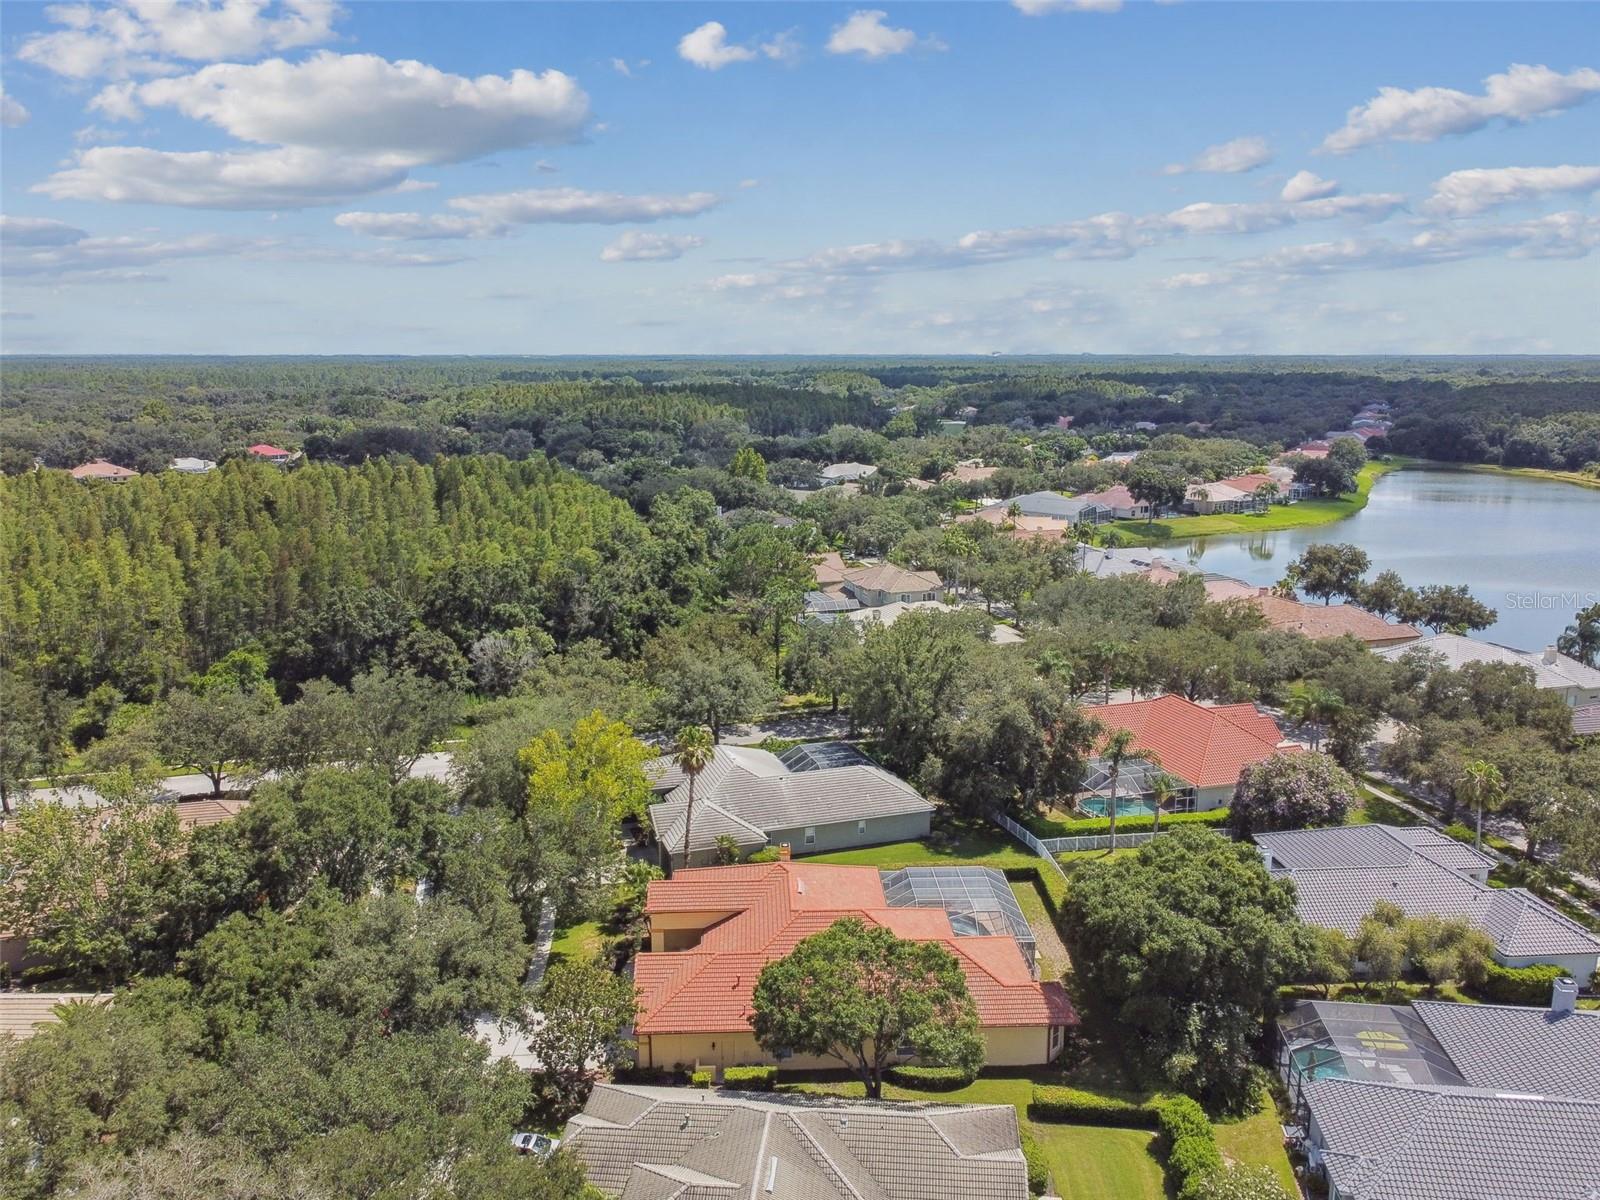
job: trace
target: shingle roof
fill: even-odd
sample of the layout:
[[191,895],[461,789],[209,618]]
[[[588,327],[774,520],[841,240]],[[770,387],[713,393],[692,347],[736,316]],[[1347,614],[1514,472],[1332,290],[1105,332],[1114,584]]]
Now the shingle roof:
[[1477,869],[1482,857],[1441,845],[1442,839],[1404,830],[1388,829],[1388,841],[1376,832],[1360,834],[1348,827],[1255,835],[1255,839],[1296,883],[1298,911],[1304,921],[1354,934],[1379,899],[1394,903],[1409,915],[1463,917],[1492,937],[1498,955],[1511,959],[1600,954],[1600,939],[1524,888],[1489,888],[1461,871]]
[[1137,752],[1153,753],[1165,771],[1198,788],[1234,784],[1243,768],[1279,752],[1282,735],[1273,719],[1249,704],[1206,707],[1173,694],[1152,699],[1088,707],[1085,711],[1113,729],[1128,729],[1133,733]]
[[1378,652],[1393,660],[1408,651],[1419,648],[1441,656],[1446,666],[1457,668],[1469,662],[1497,662],[1530,667],[1534,670],[1536,686],[1548,689],[1600,689],[1600,671],[1566,655],[1553,653],[1539,652],[1524,651],[1451,633],[1441,633],[1424,637],[1404,647],[1392,647]]
[[[695,782],[694,850],[713,848],[719,835],[732,835],[740,845],[766,844],[768,831],[932,811],[932,806],[907,783],[875,765],[852,762],[845,766],[793,770],[775,755],[749,747],[719,746]],[[650,807],[649,816],[660,841],[674,855],[683,853],[683,827],[689,788],[681,770],[668,758],[658,758],[645,766],[656,790],[668,792],[663,801]]]
[[849,916],[890,929],[900,938],[941,941],[960,961],[981,1022],[984,1026],[1043,1026],[1073,1024],[1078,1019],[1060,984],[1035,981],[1016,939],[1008,935],[959,936],[943,909],[889,906],[879,872],[872,868],[778,862],[680,871],[671,879],[649,884],[646,915],[673,912],[730,914],[706,930],[694,950],[641,953],[634,962],[640,1012],[635,1028],[642,1034],[743,1031],[749,1028],[751,998],[758,973],[766,963],[786,956],[799,941]]
[[1470,1086],[1600,1101],[1600,1012],[1577,1010],[1558,1013],[1546,1007],[1464,1004],[1418,1000],[1412,1006]]
[[940,577],[935,572],[906,570],[894,564],[885,562],[874,566],[844,571],[844,583],[867,590],[891,592],[939,590],[943,585]]
[[759,1196],[773,1200],[1025,1200],[1029,1192],[1015,1109],[1007,1105],[846,1104],[817,1097],[768,1097],[603,1084],[566,1128],[564,1145],[580,1160],[592,1185],[624,1200],[687,1200]]
[[125,479],[135,476],[139,472],[99,459],[71,468],[70,473],[74,479],[95,478]]
[[1343,1195],[1369,1200],[1586,1200],[1600,1190],[1600,1103],[1576,1100],[1554,1100],[1458,1089],[1426,1089],[1329,1077],[1307,1086],[1329,1178]]

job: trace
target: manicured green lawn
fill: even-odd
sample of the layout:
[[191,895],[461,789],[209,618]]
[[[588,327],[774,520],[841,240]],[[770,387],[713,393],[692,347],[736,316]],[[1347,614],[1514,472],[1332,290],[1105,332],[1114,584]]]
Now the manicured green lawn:
[[1358,788],[1363,805],[1349,811],[1344,822],[1348,825],[1375,823],[1399,826],[1413,826],[1420,823],[1420,819],[1410,811],[1399,807],[1380,797],[1364,786]]
[[598,922],[585,922],[556,930],[551,950],[552,961],[560,959],[591,959],[599,955],[602,945],[602,928]]
[[1269,1094],[1263,1093],[1262,1104],[1257,1113],[1243,1120],[1215,1126],[1217,1144],[1226,1159],[1239,1163],[1269,1165],[1292,1195],[1298,1192],[1293,1171],[1283,1144],[1283,1138],[1276,1108]]
[[1164,1195],[1163,1170],[1152,1151],[1155,1135],[1147,1131],[1092,1126],[1034,1123],[1031,1128],[1051,1168],[1055,1192],[1065,1200],[1160,1200]]
[[1369,462],[1358,472],[1356,493],[1335,499],[1304,500],[1290,505],[1273,505],[1266,512],[1177,517],[1155,522],[1128,520],[1113,522],[1102,528],[1114,529],[1127,538],[1145,541],[1160,541],[1205,536],[1255,533],[1325,524],[1348,517],[1366,506],[1370,490],[1378,478],[1402,464],[1395,462]]
[[971,826],[962,830],[957,838],[948,844],[934,845],[922,842],[904,842],[811,856],[803,861],[827,864],[873,866],[885,871],[907,866],[968,865],[992,867],[1003,871],[1018,870],[1036,871],[1058,903],[1065,898],[1064,885],[1042,860],[998,828]]

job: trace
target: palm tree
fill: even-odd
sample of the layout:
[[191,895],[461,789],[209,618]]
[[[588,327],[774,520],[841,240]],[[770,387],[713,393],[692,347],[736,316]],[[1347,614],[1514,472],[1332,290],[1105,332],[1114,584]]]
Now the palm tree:
[[[1152,833],[1158,835],[1161,813],[1164,805],[1171,802],[1180,790],[1180,782],[1172,776],[1163,771],[1157,773],[1146,781],[1154,806]],[[1147,754],[1148,760],[1155,762],[1154,756]]]
[[1260,510],[1265,511],[1277,500],[1281,493],[1280,485],[1272,480],[1261,485],[1254,494]]
[[1469,763],[1465,768],[1465,773],[1457,786],[1473,800],[1476,811],[1475,848],[1481,852],[1483,817],[1486,806],[1492,810],[1497,808],[1504,791],[1504,778],[1498,767],[1493,763],[1480,759]]
[[1132,756],[1134,736],[1131,730],[1119,729],[1110,733],[1098,756],[1110,766],[1110,785],[1107,808],[1110,843],[1107,853],[1115,849],[1117,810],[1117,791],[1122,763]]
[[1313,750],[1320,749],[1323,726],[1343,711],[1346,706],[1342,698],[1331,690],[1313,683],[1299,683],[1292,687],[1284,707],[1286,713],[1299,728],[1310,727]]
[[960,571],[962,560],[975,557],[978,552],[977,544],[965,530],[958,527],[951,527],[941,539],[941,549],[946,556],[951,559],[954,570],[955,591],[958,599],[962,596]]
[[683,865],[687,867],[690,863],[692,822],[697,775],[713,760],[715,748],[711,735],[703,726],[691,725],[679,729],[674,742],[671,757],[686,777],[688,788],[684,833]]

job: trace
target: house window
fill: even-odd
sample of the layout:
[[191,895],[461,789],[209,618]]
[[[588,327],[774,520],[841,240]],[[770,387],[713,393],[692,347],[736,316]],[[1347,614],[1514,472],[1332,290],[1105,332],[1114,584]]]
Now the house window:
[[815,827],[806,827],[804,831],[804,845],[815,845],[817,840]]

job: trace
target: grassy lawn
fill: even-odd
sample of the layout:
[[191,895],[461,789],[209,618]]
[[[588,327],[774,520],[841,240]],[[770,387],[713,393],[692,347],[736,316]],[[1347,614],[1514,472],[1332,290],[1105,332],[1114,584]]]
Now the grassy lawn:
[[598,956],[602,947],[602,928],[599,923],[591,921],[556,929],[550,956],[552,961],[563,959],[591,959]]
[[1050,1164],[1055,1192],[1065,1200],[1160,1200],[1164,1195],[1163,1171],[1152,1150],[1156,1135],[1147,1131],[1104,1127],[1034,1123],[1031,1130]]
[[1124,536],[1139,541],[1161,541],[1205,536],[1255,533],[1325,524],[1345,518],[1365,508],[1372,486],[1379,477],[1403,464],[1396,461],[1367,463],[1358,474],[1356,493],[1335,499],[1304,500],[1291,505],[1273,505],[1266,512],[1178,517],[1152,522],[1133,520],[1112,522],[1101,528],[1114,529]]
[[1576,472],[1524,467],[1511,468],[1486,464],[1437,464],[1429,463],[1430,467],[1437,467],[1445,469],[1462,469],[1477,472],[1536,478],[1568,483],[1590,488],[1600,488],[1600,478]]
[[1218,1147],[1226,1159],[1243,1164],[1264,1164],[1270,1166],[1292,1196],[1298,1192],[1292,1168],[1285,1150],[1276,1107],[1269,1093],[1263,1092],[1261,1108],[1252,1116],[1242,1120],[1215,1126]]
[[1401,826],[1413,826],[1420,823],[1420,818],[1408,810],[1401,808],[1378,796],[1365,786],[1358,787],[1362,805],[1347,812],[1345,823],[1349,825],[1374,823]]
[[999,828],[970,824],[959,829],[954,840],[937,844],[904,842],[805,857],[804,861],[827,864],[872,866],[886,871],[908,866],[948,866],[967,865],[992,867],[1001,870],[1036,870],[1058,903],[1064,898],[1064,884],[1039,858]]

